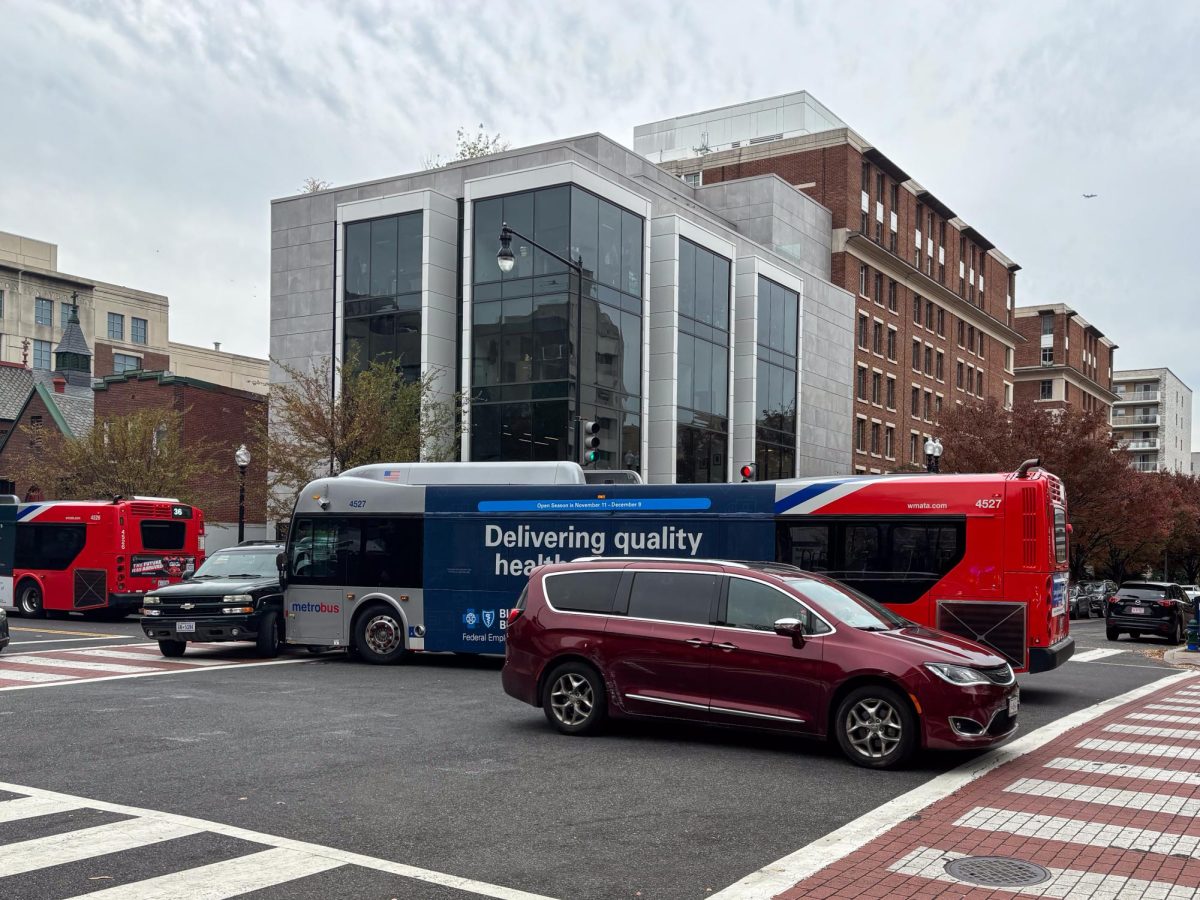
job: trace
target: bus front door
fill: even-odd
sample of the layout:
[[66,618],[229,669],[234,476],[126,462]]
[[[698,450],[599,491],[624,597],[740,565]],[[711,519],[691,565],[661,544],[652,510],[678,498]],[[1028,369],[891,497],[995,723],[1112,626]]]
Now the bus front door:
[[343,586],[343,560],[338,550],[346,535],[339,535],[339,522],[317,519],[297,521],[295,534],[288,547],[288,574],[284,606],[284,635],[288,643],[343,647],[347,642],[344,634],[343,613],[346,602]]

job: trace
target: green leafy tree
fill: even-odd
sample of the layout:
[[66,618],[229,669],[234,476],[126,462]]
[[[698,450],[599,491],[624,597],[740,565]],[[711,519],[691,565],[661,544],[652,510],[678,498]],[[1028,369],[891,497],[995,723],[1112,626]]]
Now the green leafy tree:
[[[456,458],[461,427],[460,402],[456,397],[446,398],[438,392],[439,373],[431,372],[417,381],[407,380],[391,361],[378,360],[365,367],[325,364],[304,370],[279,363],[288,380],[270,387],[270,423],[263,425],[254,443],[265,453],[268,468],[269,516],[277,521],[289,519],[298,493],[311,479],[369,463],[448,460]],[[339,383],[335,399],[333,384]]]
[[81,437],[69,437],[43,426],[21,425],[21,437],[27,440],[30,452],[21,455],[17,469],[18,482],[37,487],[47,499],[98,499],[116,496],[148,495],[177,497],[182,501],[201,505],[212,498],[214,477],[218,470],[214,457],[216,449],[206,441],[183,440],[183,413],[174,410],[149,408],[120,416],[98,419],[88,433]]

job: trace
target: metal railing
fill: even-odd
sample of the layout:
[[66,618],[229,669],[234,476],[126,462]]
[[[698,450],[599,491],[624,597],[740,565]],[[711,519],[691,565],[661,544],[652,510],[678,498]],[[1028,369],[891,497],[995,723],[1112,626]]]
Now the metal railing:
[[1133,451],[1159,450],[1159,443],[1158,439],[1139,439],[1137,440],[1131,440],[1122,444],[1122,448]]
[[1111,418],[1113,427],[1128,426],[1156,426],[1160,423],[1158,414],[1151,415],[1141,414],[1139,415],[1115,415]]
[[1123,393],[1117,393],[1115,403],[1141,402],[1158,402],[1160,398],[1160,391],[1141,391],[1143,392]]
[[1153,472],[1158,471],[1160,465],[1156,462],[1149,462],[1135,461],[1130,463],[1131,468],[1140,472]]

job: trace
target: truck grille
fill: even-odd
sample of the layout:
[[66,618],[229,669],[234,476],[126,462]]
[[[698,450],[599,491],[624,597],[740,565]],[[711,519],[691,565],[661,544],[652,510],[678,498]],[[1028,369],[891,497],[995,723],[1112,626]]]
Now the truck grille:
[[980,601],[938,601],[936,627],[940,630],[972,640],[994,651],[1016,668],[1026,668],[1026,605],[1020,603]]

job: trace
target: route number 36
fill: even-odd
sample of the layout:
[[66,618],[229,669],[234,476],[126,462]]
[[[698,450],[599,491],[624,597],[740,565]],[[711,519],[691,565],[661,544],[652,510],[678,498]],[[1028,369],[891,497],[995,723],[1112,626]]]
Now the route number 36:
[[976,508],[987,509],[998,509],[1001,505],[1001,500],[998,498],[985,498],[983,499],[978,499],[974,504]]

